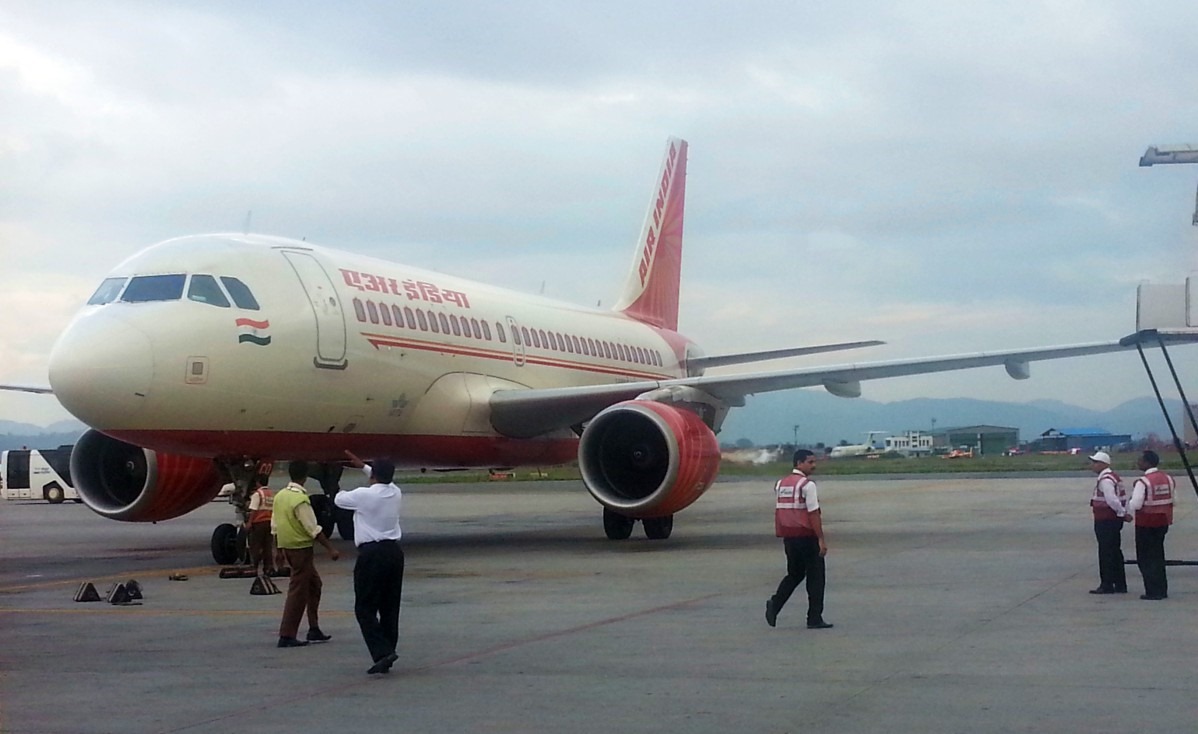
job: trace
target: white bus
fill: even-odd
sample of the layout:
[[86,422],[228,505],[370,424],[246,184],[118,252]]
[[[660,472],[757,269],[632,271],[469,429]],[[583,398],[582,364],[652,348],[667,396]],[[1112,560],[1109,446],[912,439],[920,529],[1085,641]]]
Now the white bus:
[[64,445],[54,449],[37,450],[23,449],[8,450],[0,453],[0,496],[9,500],[30,500],[43,499],[53,504],[61,503],[68,499],[81,502],[70,479],[70,458],[73,446]]

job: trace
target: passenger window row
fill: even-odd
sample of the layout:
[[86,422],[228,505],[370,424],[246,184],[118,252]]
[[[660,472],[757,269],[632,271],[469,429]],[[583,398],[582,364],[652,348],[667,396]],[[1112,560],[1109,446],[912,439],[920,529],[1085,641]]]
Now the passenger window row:
[[[472,338],[491,341],[493,336],[487,321],[415,308],[353,298],[353,305],[356,317],[359,322]],[[661,367],[664,363],[661,354],[656,350],[627,344],[521,326],[511,330],[515,345],[566,353],[597,357],[615,361]],[[495,332],[500,342],[507,342],[503,324],[495,322]]]

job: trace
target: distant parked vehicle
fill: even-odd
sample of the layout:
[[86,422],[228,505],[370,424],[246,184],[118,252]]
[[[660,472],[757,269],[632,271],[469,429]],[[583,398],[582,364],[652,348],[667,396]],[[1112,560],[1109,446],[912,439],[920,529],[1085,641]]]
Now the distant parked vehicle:
[[82,501],[74,489],[70,474],[70,457],[74,446],[64,445],[54,449],[33,450],[27,449],[14,449],[0,453],[0,496],[9,500],[30,500],[43,499],[53,504],[59,504],[69,499],[78,502]]

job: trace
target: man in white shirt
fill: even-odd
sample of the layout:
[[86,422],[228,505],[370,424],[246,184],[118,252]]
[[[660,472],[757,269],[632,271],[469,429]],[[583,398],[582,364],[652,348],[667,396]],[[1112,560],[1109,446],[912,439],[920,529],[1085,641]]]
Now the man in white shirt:
[[399,542],[402,535],[400,520],[403,493],[393,482],[395,467],[391,461],[378,460],[369,466],[347,449],[351,465],[362,469],[369,475],[371,485],[338,492],[333,499],[337,506],[354,512],[354,538],[359,554],[354,570],[355,615],[374,664],[367,670],[368,674],[387,673],[397,659],[400,607],[404,567],[404,555]]

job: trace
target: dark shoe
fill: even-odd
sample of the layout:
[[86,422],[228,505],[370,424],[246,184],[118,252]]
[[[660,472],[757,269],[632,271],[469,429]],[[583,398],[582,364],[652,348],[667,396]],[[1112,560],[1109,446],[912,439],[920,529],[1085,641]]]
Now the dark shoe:
[[306,640],[309,642],[325,642],[331,639],[331,635],[324,634],[319,628],[313,628],[308,631],[306,635]]
[[1166,596],[1156,595],[1152,595],[1144,594],[1140,596],[1140,600],[1162,600],[1166,598]]
[[1116,593],[1114,589],[1110,587],[1101,586],[1089,591],[1090,594],[1111,594]]
[[1114,589],[1114,593],[1124,594],[1128,593],[1128,591],[1127,587],[1118,587]]
[[301,641],[293,637],[280,637],[278,641],[277,647],[281,648],[302,647],[310,644],[306,641]]
[[777,612],[774,606],[773,599],[766,601],[765,616],[767,623],[770,627],[776,627]]
[[391,652],[377,661],[368,669],[367,673],[372,675],[374,674],[385,673],[389,671],[391,667],[396,661],[398,657],[395,652]]
[[834,627],[834,625],[822,620],[812,622],[807,622],[807,629],[829,629]]

